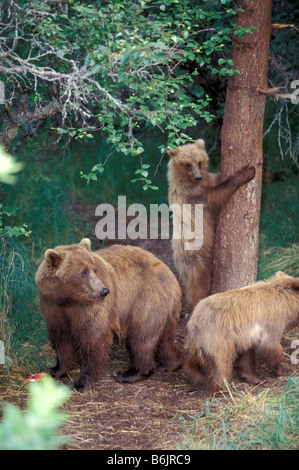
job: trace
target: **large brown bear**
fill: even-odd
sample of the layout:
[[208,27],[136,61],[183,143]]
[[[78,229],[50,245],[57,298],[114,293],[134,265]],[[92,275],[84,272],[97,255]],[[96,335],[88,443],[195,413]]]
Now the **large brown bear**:
[[237,290],[233,290],[213,295],[204,299],[197,304],[187,325],[189,353],[186,365],[187,372],[194,382],[198,384],[208,381],[210,391],[215,392],[224,386],[225,382],[230,380],[234,361],[241,355],[239,362],[242,376],[249,382],[255,384],[260,382],[255,370],[254,357],[251,353],[253,349],[264,358],[269,368],[279,375],[282,371],[282,363],[283,351],[280,343],[282,335],[287,326],[299,318],[299,278],[291,277],[279,271],[274,277]]
[[92,253],[90,239],[83,239],[79,244],[48,249],[36,275],[41,306],[47,325],[49,336],[56,350],[57,364],[50,371],[55,378],[60,378],[66,374],[78,359],[81,367],[80,375],[74,386],[79,392],[84,392],[101,377],[107,364],[110,350],[115,334],[122,341],[126,343],[130,357],[130,364],[127,370],[115,373],[115,378],[121,382],[134,382],[146,378],[157,368],[161,370],[175,370],[182,364],[182,353],[176,344],[177,324],[180,316],[181,300],[181,290],[174,275],[165,264],[150,253],[137,247],[115,245]]
[[[208,158],[203,140],[199,139],[194,144],[187,144],[170,151],[170,158],[168,166],[168,180],[169,188],[168,192],[169,206],[174,204],[178,207],[185,205],[191,205],[190,221],[186,220],[186,212],[181,219],[181,237],[177,239],[173,238],[172,243],[175,266],[182,284],[185,288],[186,298],[190,308],[193,309],[199,300],[210,294],[212,277],[216,223],[219,210],[239,187],[252,179],[255,175],[255,169],[249,166],[245,166],[225,180],[221,182],[221,175],[208,173]],[[201,231],[195,238],[200,239],[202,234],[202,245],[197,249],[193,247],[187,250],[188,236],[184,235],[183,222],[194,231]],[[203,227],[196,223],[194,207],[199,204],[203,205]],[[174,225],[176,220],[174,216]]]

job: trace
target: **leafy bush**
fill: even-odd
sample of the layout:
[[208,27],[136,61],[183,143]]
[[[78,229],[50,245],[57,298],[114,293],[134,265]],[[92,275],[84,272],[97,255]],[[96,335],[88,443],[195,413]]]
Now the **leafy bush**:
[[67,441],[66,437],[61,436],[56,433],[66,418],[65,414],[57,410],[66,401],[71,392],[64,385],[58,385],[48,375],[39,382],[29,384],[29,397],[26,410],[23,412],[16,406],[9,403],[5,404],[3,408],[3,418],[0,424],[0,450],[54,450]]

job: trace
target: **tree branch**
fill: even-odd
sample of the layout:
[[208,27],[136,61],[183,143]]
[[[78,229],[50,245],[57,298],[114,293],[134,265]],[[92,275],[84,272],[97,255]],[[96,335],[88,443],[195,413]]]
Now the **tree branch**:
[[281,86],[283,87],[268,88],[267,90],[260,88],[257,89],[257,92],[264,95],[269,96],[273,98],[284,98],[289,96],[291,95],[279,94],[278,92],[285,87]]
[[33,111],[24,111],[17,114],[13,114],[9,111],[7,107],[5,109],[8,114],[10,121],[4,131],[0,135],[0,140],[2,143],[6,151],[8,149],[10,144],[17,134],[19,127],[23,124],[32,122],[38,120],[44,119],[53,115],[57,112],[61,112],[62,108],[61,104],[58,101],[54,100],[42,108],[38,108]]
[[295,31],[299,31],[299,29],[294,26],[296,25],[292,24],[276,24],[276,23],[271,25],[272,29],[284,29],[291,28],[297,30]]

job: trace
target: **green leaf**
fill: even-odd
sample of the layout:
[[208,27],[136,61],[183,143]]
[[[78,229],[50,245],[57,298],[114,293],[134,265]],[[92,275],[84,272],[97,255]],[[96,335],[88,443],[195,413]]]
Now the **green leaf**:
[[131,50],[129,51],[123,55],[120,65],[122,66],[120,67],[124,67],[127,64],[130,59],[135,53],[137,51],[133,50]]
[[118,74],[118,81],[119,83],[124,82],[127,80],[127,73],[123,71],[120,71]]
[[91,69],[91,73],[94,74],[95,74],[102,71],[103,69],[102,65],[98,64],[96,65]]

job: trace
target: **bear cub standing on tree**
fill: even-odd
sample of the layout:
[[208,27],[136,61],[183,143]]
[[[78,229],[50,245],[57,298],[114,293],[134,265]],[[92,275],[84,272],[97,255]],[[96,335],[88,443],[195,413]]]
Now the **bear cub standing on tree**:
[[180,317],[181,301],[181,291],[175,276],[166,265],[150,253],[137,247],[115,245],[92,253],[90,239],[83,239],[79,244],[48,249],[36,275],[41,306],[46,322],[50,339],[55,347],[57,358],[57,365],[50,370],[53,378],[61,378],[79,361],[81,368],[80,375],[74,386],[79,392],[84,392],[102,376],[108,361],[115,333],[127,346],[130,358],[130,364],[127,370],[115,373],[116,380],[123,382],[133,382],[145,379],[157,368],[161,370],[174,370],[180,367],[182,360],[182,353],[176,345],[177,325]]
[[277,272],[275,276],[266,281],[261,281],[249,286],[236,290],[215,294],[200,301],[195,308],[187,325],[189,352],[186,367],[187,372],[193,381],[198,384],[208,381],[210,391],[213,393],[224,387],[224,380],[229,381],[231,376],[234,361],[240,356],[239,363],[241,374],[249,383],[256,384],[261,381],[256,375],[254,359],[251,348],[260,354],[270,368],[279,375],[282,371],[282,364],[283,350],[280,342],[286,327],[298,319],[299,311],[299,278],[290,277],[282,272]]
[[185,288],[186,299],[190,308],[194,308],[198,301],[210,294],[213,269],[214,248],[216,223],[219,210],[239,187],[255,177],[255,168],[247,165],[222,182],[220,174],[212,174],[208,172],[208,158],[203,140],[199,139],[194,144],[187,144],[170,151],[170,158],[168,166],[169,200],[169,205],[176,204],[178,208],[188,204],[192,206],[190,227],[196,228],[194,208],[196,204],[203,204],[203,222],[202,245],[199,249],[192,249],[186,250],[186,243],[188,239],[184,236],[183,221],[186,214],[181,218],[181,238],[172,240],[173,253],[175,265],[181,282]]

